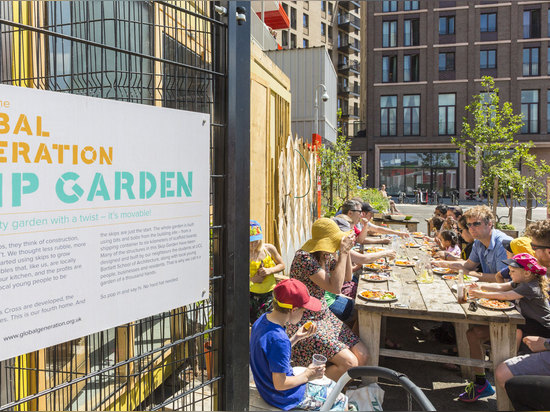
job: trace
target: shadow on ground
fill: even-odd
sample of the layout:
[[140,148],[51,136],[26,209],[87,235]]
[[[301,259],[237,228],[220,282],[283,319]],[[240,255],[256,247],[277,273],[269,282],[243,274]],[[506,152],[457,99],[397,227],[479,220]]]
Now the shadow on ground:
[[[481,411],[497,411],[495,395],[473,403],[465,403],[458,400],[458,395],[463,392],[466,380],[460,376],[460,372],[450,371],[444,368],[442,364],[423,361],[381,357],[379,365],[389,368],[407,375],[411,381],[421,388],[437,410],[445,411],[454,410]],[[437,323],[407,319],[387,318],[387,335],[392,341],[400,344],[403,350],[441,354],[444,349],[451,349],[453,345],[441,344],[428,331]],[[385,411],[400,411],[407,410],[407,394],[401,386],[385,381],[378,382],[385,392],[383,407]],[[492,372],[488,371],[489,382],[494,383]],[[413,410],[419,410],[419,406],[413,403]]]

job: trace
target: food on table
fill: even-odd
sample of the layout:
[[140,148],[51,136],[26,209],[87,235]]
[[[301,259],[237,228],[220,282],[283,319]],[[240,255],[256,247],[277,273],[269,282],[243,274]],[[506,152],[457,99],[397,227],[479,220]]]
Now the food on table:
[[404,244],[406,246],[404,247],[413,248],[417,248],[421,246],[413,242],[408,242]]
[[451,274],[456,274],[456,271],[453,270],[449,268],[438,267],[434,267],[433,270],[434,273],[442,275]]
[[[465,282],[470,282],[468,283],[476,282],[479,280],[478,278],[474,276],[464,275],[463,278]],[[456,281],[458,277],[458,275],[443,275],[442,278],[446,280],[451,280]]]
[[385,259],[383,258],[381,258],[377,260],[376,259],[375,263],[382,264],[386,263],[385,262]]
[[387,273],[381,272],[379,273],[371,273],[363,275],[362,278],[367,281],[377,282],[381,282],[389,280],[391,274]]
[[486,308],[493,309],[504,310],[513,308],[516,306],[510,301],[505,301],[493,299],[487,299],[483,298],[478,300],[478,305],[479,305]]
[[309,330],[309,329],[313,324],[313,322],[309,321],[304,324],[304,328],[305,330]]
[[424,233],[420,232],[412,232],[411,235],[416,238],[422,238],[426,235]]
[[377,247],[370,247],[365,249],[365,253],[374,253],[383,251],[387,250],[385,248]]
[[390,267],[387,265],[383,265],[376,263],[371,263],[369,264],[364,264],[363,267],[364,269],[376,271],[385,270],[390,270]]
[[415,263],[411,261],[407,260],[396,260],[395,263],[398,266],[415,266]]
[[360,296],[366,299],[374,301],[392,301],[397,300],[397,298],[394,292],[387,291],[371,290],[366,290],[359,293]]

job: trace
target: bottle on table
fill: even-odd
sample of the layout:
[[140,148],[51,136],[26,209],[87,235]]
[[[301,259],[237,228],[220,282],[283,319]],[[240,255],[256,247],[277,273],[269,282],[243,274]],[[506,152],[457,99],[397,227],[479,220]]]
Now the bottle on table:
[[459,272],[457,276],[457,297],[458,303],[466,303],[467,299],[467,293],[464,282],[464,275],[463,270],[459,270]]

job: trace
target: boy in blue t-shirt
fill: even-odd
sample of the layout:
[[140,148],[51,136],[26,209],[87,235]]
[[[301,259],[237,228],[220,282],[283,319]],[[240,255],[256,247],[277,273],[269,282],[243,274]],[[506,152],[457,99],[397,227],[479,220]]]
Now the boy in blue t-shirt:
[[[321,301],[309,295],[307,288],[303,283],[295,279],[288,279],[279,283],[274,289],[273,311],[262,315],[253,325],[250,340],[250,365],[258,391],[264,400],[271,405],[284,410],[296,408],[314,410],[319,409],[335,384],[333,381],[330,386],[312,384],[307,382],[324,377],[325,365],[317,366],[310,364],[303,372],[295,377],[290,363],[291,355],[291,347],[299,341],[313,335],[316,330],[316,325],[309,322],[304,325],[289,339],[285,330],[285,324],[298,324],[301,320],[305,309],[316,311],[321,310]],[[347,398],[341,394],[333,406],[333,410],[345,410],[347,406]]]

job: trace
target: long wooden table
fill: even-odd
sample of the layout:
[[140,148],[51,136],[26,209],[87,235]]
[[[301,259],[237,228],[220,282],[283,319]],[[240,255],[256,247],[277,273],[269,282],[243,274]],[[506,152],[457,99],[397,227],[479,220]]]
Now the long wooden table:
[[382,223],[388,225],[402,226],[411,232],[416,232],[418,229],[418,225],[420,222],[418,219],[414,218],[407,220],[394,220],[390,218],[380,217],[373,218],[373,223],[378,225]]
[[[459,304],[455,294],[450,287],[456,282],[443,280],[440,276],[435,274],[433,283],[423,284],[416,282],[416,269],[393,266],[391,280],[379,283],[369,282],[361,278],[358,287],[358,295],[355,302],[358,310],[359,329],[360,337],[367,347],[369,356],[368,365],[377,366],[381,356],[460,364],[463,376],[472,377],[471,367],[494,368],[503,361],[516,355],[516,332],[517,324],[522,324],[526,321],[516,309],[501,311],[486,309],[479,306],[476,312],[469,310],[469,303]],[[452,322],[455,327],[459,357],[448,356],[399,350],[381,349],[380,345],[382,317],[393,317]],[[470,324],[488,325],[490,329],[491,343],[491,362],[469,358],[469,347],[466,334]],[[399,300],[392,303],[382,303],[367,301],[358,296],[364,289],[393,291]],[[499,410],[512,410],[511,404],[505,392],[497,387],[497,406]],[[420,256],[427,253],[417,248],[407,250],[410,256]]]

